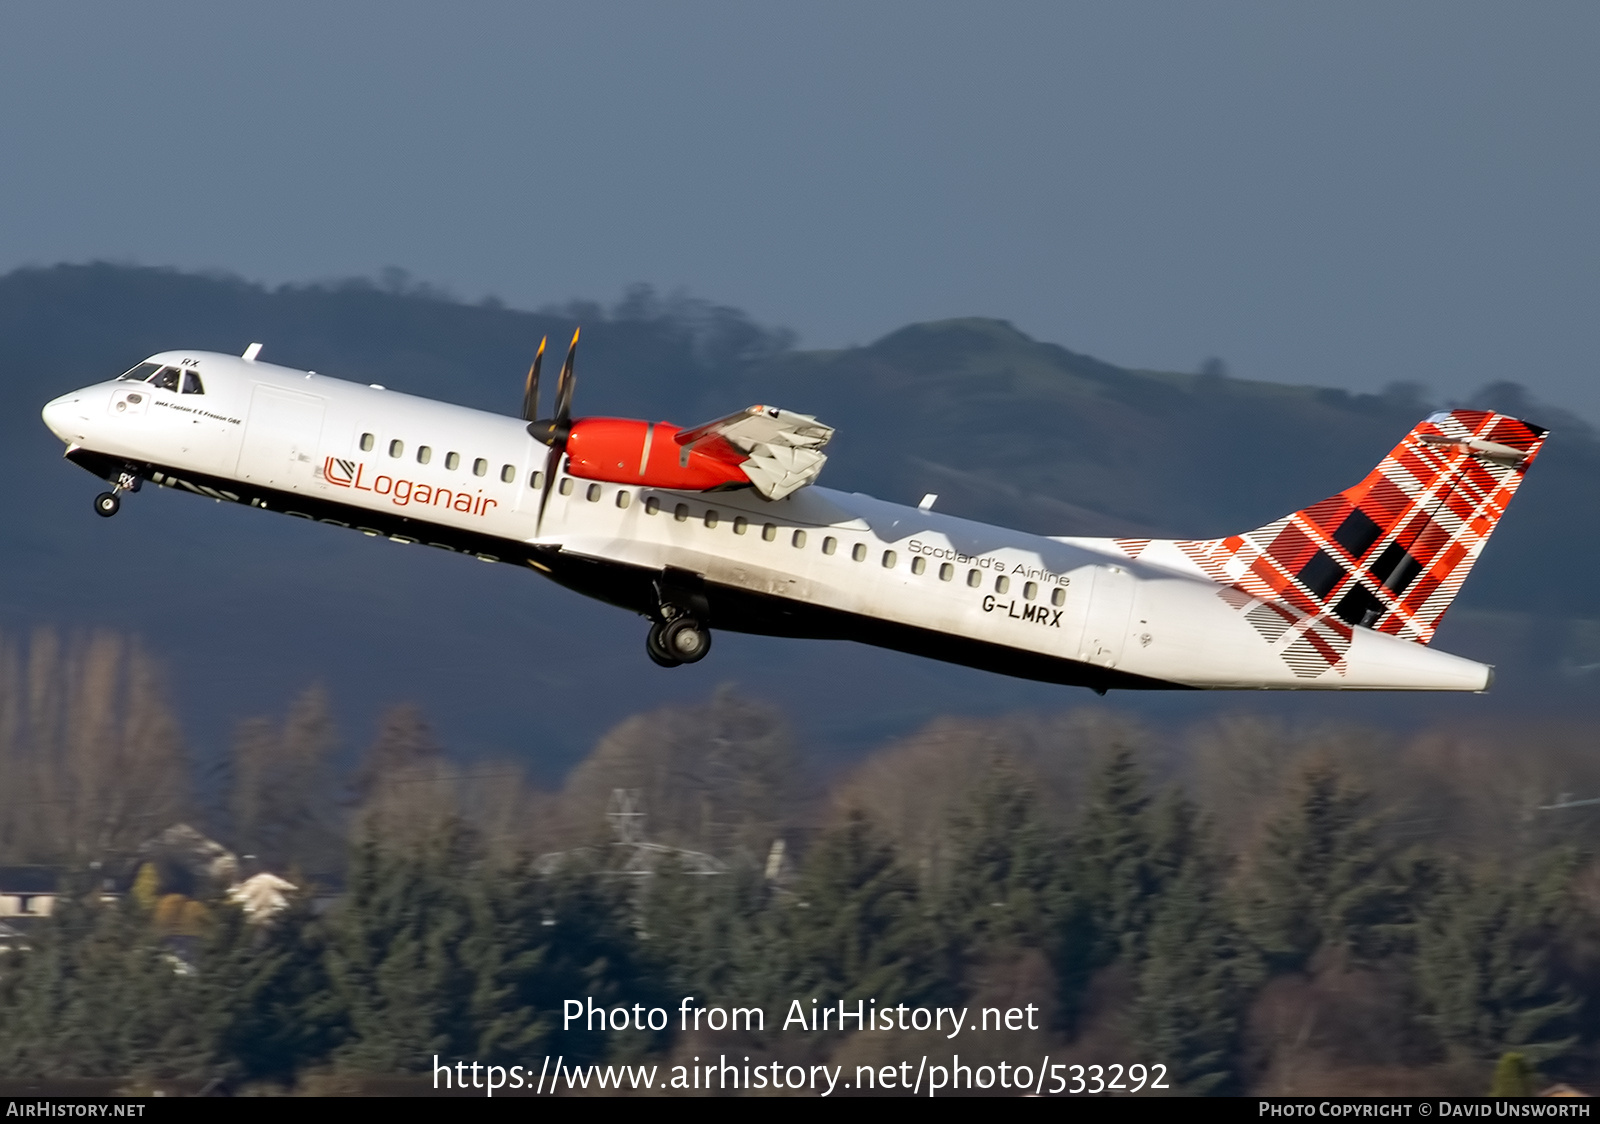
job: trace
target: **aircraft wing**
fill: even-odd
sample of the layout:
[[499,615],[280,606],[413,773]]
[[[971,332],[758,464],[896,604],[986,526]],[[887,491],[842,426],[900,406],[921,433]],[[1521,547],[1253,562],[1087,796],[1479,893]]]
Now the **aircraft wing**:
[[769,500],[778,500],[815,481],[827,459],[821,451],[835,431],[813,417],[763,405],[755,405],[739,412],[676,434],[675,441],[686,449],[737,463],[756,489]]

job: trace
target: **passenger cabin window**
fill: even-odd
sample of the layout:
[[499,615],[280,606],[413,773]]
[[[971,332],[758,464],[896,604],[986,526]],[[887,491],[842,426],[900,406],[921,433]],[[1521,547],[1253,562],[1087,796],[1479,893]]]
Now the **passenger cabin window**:
[[486,459],[482,458],[475,458],[472,471],[474,475],[481,477],[486,475],[488,467],[488,463]]
[[770,522],[763,525],[762,536],[764,541],[771,542],[775,541],[777,532],[776,526]]
[[431,447],[425,445],[418,447],[417,456],[417,460],[419,464],[428,464],[431,462],[432,452]]
[[174,367],[163,367],[147,379],[148,384],[158,388],[177,392],[179,381],[179,370]]
[[807,538],[805,530],[796,530],[792,536],[792,545],[798,549],[803,549],[806,544]]
[[685,504],[677,504],[674,510],[674,517],[676,521],[683,522],[687,520],[689,516],[689,507]]
[[968,571],[967,581],[968,587],[975,588],[981,587],[982,582],[982,572],[975,568]]
[[530,476],[529,481],[530,488],[539,489],[543,486],[544,475],[542,471],[535,470]]
[[619,489],[616,495],[616,506],[620,509],[626,509],[630,503],[630,493],[625,489]]
[[204,394],[204,389],[199,376],[194,370],[184,370],[182,374],[182,394]]
[[718,525],[719,519],[718,512],[714,509],[708,509],[704,517],[704,526],[709,529],[713,529]]
[[941,581],[951,581],[954,573],[954,566],[949,563],[943,563],[940,567],[938,575]]
[[911,570],[913,574],[920,575],[925,571],[926,565],[926,561],[922,556],[918,555],[913,558],[911,565]]
[[852,557],[854,561],[859,562],[864,561],[867,551],[865,544],[859,543],[852,548]]
[[653,496],[646,498],[645,505],[645,511],[647,515],[657,515],[660,509],[660,502],[658,497]]
[[837,548],[837,540],[832,536],[828,536],[824,538],[822,545],[822,552],[826,555],[831,555],[835,553]]
[[516,474],[515,466],[510,464],[506,464],[502,468],[500,477],[503,483],[511,483],[514,481]]
[[995,592],[1002,594],[1008,592],[1009,588],[1009,579],[1006,575],[1001,575],[996,578],[995,585]]
[[897,563],[897,555],[895,551],[891,550],[887,550],[882,553],[881,563],[884,569],[893,569]]
[[571,495],[574,489],[574,483],[572,477],[565,477],[560,482],[558,486],[558,490],[561,495],[566,496]]
[[589,502],[597,502],[601,499],[602,490],[601,486],[596,483],[590,483],[586,490],[586,497]]
[[446,454],[445,465],[447,469],[452,471],[458,469],[460,462],[460,457],[458,453],[452,451]]
[[748,520],[742,516],[736,516],[733,521],[733,530],[736,535],[743,535],[747,533],[748,525]]
[[1059,607],[1064,605],[1066,598],[1066,589],[1058,586],[1053,591],[1051,597],[1051,602],[1054,606]]
[[375,445],[375,436],[371,433],[362,433],[359,444],[362,452],[371,452]]
[[160,365],[153,363],[146,362],[140,364],[119,376],[119,381],[143,381],[160,369]]
[[388,450],[389,454],[392,458],[398,458],[402,456],[404,452],[404,442],[398,439],[393,439],[389,444]]

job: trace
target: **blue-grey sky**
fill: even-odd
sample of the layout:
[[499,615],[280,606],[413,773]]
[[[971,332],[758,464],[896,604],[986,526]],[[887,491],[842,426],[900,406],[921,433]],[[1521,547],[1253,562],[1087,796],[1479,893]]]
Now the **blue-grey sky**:
[[472,300],[490,293],[520,307],[580,296],[607,299],[639,280],[742,307],[820,347],[867,341],[912,320],[975,314],[1005,317],[1032,334],[1124,364],[1189,369],[1218,354],[1238,376],[1370,388],[1405,378],[1447,397],[1505,377],[1600,420],[1600,386],[1592,376],[1600,327],[1600,7],[1592,3],[940,3],[515,3],[29,4],[0,1],[0,267],[102,258],[227,271],[275,283],[371,273],[393,263]]

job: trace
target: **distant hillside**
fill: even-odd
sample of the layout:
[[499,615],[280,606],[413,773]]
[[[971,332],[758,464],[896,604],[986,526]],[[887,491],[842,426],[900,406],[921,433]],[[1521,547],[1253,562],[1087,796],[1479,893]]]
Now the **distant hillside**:
[[[371,709],[393,700],[417,698],[459,748],[523,752],[557,770],[618,715],[733,679],[786,705],[823,742],[848,745],[900,731],[936,712],[1075,706],[1088,696],[852,647],[720,637],[712,660],[667,674],[646,662],[642,624],[507,567],[470,566],[455,558],[148,489],[109,522],[92,515],[93,480],[65,463],[37,408],[60,392],[119,372],[148,353],[178,345],[233,351],[260,340],[270,360],[506,412],[516,409],[523,372],[542,333],[560,339],[582,320],[577,410],[694,422],[761,400],[818,415],[838,429],[824,483],[904,502],[938,491],[941,510],[1048,533],[1214,534],[1258,525],[1355,482],[1431,407],[1402,390],[1378,397],[1197,375],[1129,370],[1030,339],[1000,320],[960,320],[909,326],[861,349],[803,353],[734,310],[635,291],[613,309],[584,304],[541,314],[457,302],[399,280],[269,289],[234,279],[96,264],[21,270],[0,278],[0,378],[14,407],[0,417],[0,458],[12,495],[0,533],[0,625],[14,631],[42,621],[135,631],[176,670],[174,689],[206,754],[242,714],[280,707],[285,695],[319,678],[350,706],[351,740],[365,739]],[[1487,389],[1482,402],[1533,415],[1557,431],[1441,634],[1441,647],[1495,660],[1512,673],[1489,700],[1456,700],[1455,709],[1579,704],[1561,669],[1597,661],[1584,619],[1600,617],[1600,595],[1585,578],[1596,532],[1600,446],[1585,425],[1522,401],[1515,385]],[[1364,706],[1436,705],[1296,699],[1302,713],[1342,715]],[[1147,707],[1241,706],[1238,697],[1202,702],[1148,701]]]
[[[828,481],[903,500],[938,490],[943,508],[1044,533],[1109,534],[1135,530],[1163,536],[1210,536],[1255,527],[1356,482],[1421,418],[1436,408],[1403,388],[1379,396],[1200,375],[1128,370],[1031,339],[1002,321],[956,320],[906,327],[869,346],[840,352],[783,354],[756,366],[752,375],[784,404],[818,413],[842,428],[831,450]],[[1482,391],[1475,402],[1533,415],[1557,433],[1468,586],[1467,603],[1481,607],[1591,614],[1600,611],[1600,593],[1584,577],[1582,541],[1600,508],[1600,446],[1586,424],[1532,402],[1513,384]]]

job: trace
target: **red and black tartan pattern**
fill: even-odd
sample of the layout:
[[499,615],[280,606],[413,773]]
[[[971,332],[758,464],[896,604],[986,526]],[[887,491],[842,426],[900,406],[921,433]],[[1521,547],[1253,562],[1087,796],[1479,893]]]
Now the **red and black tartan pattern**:
[[[1356,626],[1427,644],[1544,442],[1547,430],[1492,412],[1457,410],[1434,415],[1417,426],[1361,484],[1259,529],[1218,540],[1178,542],[1174,545],[1214,580],[1227,587],[1221,593],[1280,654],[1297,677],[1314,678],[1341,665]],[[1118,540],[1131,557],[1143,552],[1148,540]]]

